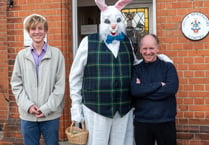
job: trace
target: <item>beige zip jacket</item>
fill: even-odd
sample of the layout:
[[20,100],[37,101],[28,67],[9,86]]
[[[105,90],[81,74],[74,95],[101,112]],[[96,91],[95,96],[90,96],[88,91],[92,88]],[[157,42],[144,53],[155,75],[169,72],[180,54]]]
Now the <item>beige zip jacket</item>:
[[[64,105],[65,78],[65,62],[64,57],[59,49],[48,45],[46,53],[40,63],[39,68],[39,79],[37,79],[35,64],[34,59],[31,52],[31,48],[29,47],[22,50],[17,54],[12,75],[10,84],[17,103],[20,116],[21,119],[29,121],[45,121],[54,119],[59,118],[62,114],[63,109]],[[45,116],[46,117],[40,118],[36,118],[35,116],[28,113],[29,108],[33,105],[37,105]]]

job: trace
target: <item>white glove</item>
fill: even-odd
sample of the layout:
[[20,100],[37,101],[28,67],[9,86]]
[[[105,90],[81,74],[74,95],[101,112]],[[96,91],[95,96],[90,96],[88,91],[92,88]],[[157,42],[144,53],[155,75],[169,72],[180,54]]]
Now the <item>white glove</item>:
[[82,123],[80,122],[84,122],[84,118],[83,113],[82,104],[73,104],[71,108],[71,120],[77,122]]
[[173,61],[167,56],[163,54],[159,54],[157,55],[159,59],[164,61],[167,62],[173,63]]

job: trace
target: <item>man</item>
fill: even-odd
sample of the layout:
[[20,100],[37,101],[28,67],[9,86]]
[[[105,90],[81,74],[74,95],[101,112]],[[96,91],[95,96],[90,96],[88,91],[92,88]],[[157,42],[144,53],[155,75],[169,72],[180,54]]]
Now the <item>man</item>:
[[62,114],[64,103],[65,77],[65,63],[64,58],[60,50],[47,44],[44,39],[48,31],[48,24],[46,19],[38,15],[33,15],[28,18],[25,24],[25,28],[32,40],[32,45],[22,50],[17,54],[11,79],[11,85],[12,91],[15,97],[19,112],[21,120],[21,131],[24,141],[24,145],[39,145],[41,134],[43,137],[46,145],[58,145],[59,137],[58,133],[59,129],[59,119]]
[[173,64],[164,60],[159,59],[157,55],[159,51],[159,41],[156,35],[150,34],[144,36],[140,41],[139,45],[141,54],[143,58],[143,61],[134,67],[131,85],[131,92],[134,97],[134,105],[135,109],[134,113],[135,117],[134,121],[135,133],[135,139],[136,145],[154,145],[156,139],[157,145],[176,145],[176,130],[175,126],[176,106],[176,100],[175,95],[178,89],[178,78],[176,70]]

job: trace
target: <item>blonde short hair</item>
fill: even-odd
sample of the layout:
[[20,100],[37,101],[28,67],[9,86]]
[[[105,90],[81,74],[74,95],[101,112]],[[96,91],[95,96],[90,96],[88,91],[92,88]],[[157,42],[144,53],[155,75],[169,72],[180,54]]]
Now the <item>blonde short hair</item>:
[[45,31],[48,31],[48,23],[46,19],[43,19],[45,18],[38,15],[34,15],[32,16],[31,16],[26,20],[25,25],[25,29],[28,33],[30,30],[30,29],[35,27],[39,24],[43,24],[44,26]]

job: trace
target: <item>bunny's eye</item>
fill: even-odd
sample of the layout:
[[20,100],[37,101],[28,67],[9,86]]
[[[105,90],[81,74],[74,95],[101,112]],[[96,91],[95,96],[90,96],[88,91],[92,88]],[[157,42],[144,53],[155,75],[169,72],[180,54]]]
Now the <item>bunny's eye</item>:
[[107,18],[106,20],[105,18],[104,23],[109,24],[110,24],[110,22]]
[[117,18],[117,23],[121,22],[121,18]]

